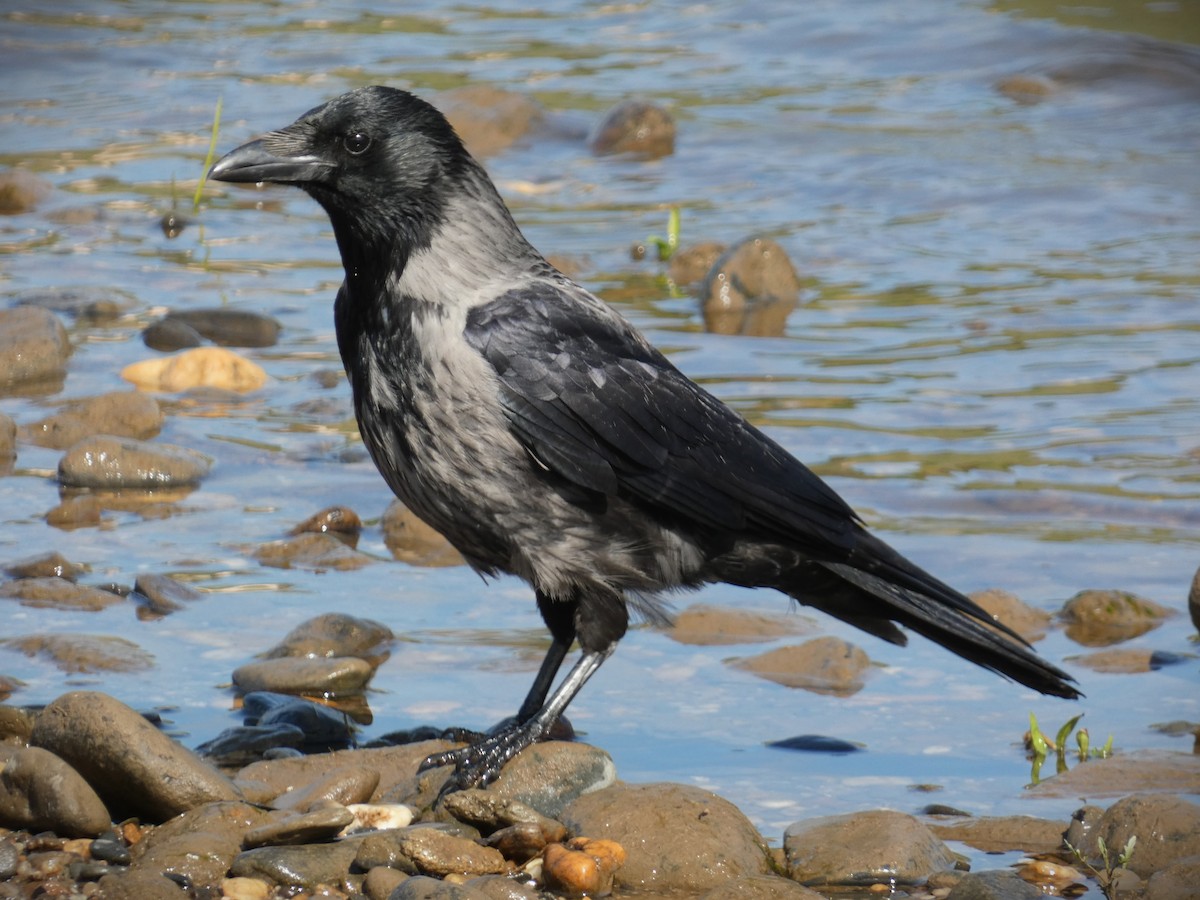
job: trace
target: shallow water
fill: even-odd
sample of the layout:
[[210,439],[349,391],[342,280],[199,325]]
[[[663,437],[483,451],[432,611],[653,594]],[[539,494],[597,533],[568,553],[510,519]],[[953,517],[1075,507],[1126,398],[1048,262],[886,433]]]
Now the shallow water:
[[[35,212],[0,220],[0,289],[8,302],[35,291],[76,289],[125,300],[128,313],[111,326],[72,326],[76,350],[61,394],[0,399],[0,410],[27,423],[65,399],[125,388],[119,369],[149,355],[139,331],[165,309],[226,305],[273,314],[286,328],[277,348],[249,352],[273,377],[267,388],[242,400],[164,397],[170,415],[160,440],[199,449],[217,460],[213,474],[166,519],[112,512],[110,528],[57,532],[41,519],[58,501],[57,452],[22,446],[15,474],[0,480],[0,560],[54,549],[92,568],[87,580],[131,583],[140,572],[170,572],[211,593],[161,622],[137,622],[127,604],[96,614],[5,607],[0,631],[123,634],[157,657],[152,675],[69,676],[0,647],[0,671],[27,682],[12,702],[45,702],[74,685],[97,686],[139,707],[166,706],[192,746],[232,723],[229,672],[310,616],[339,609],[384,621],[406,637],[374,678],[370,735],[426,722],[483,726],[513,711],[530,681],[542,629],[527,589],[513,579],[485,585],[466,569],[422,569],[391,561],[375,521],[391,499],[355,437],[346,384],[321,389],[311,373],[338,368],[330,305],[341,271],[326,219],[301,193],[207,187],[202,208],[179,238],[164,238],[158,220],[173,204],[188,212],[218,96],[225,102],[219,145],[224,151],[350,87],[382,81],[426,94],[477,82],[528,93],[549,108],[553,125],[487,162],[534,245],[577,262],[579,280],[611,299],[686,371],[753,419],[829,479],[889,541],[965,591],[1001,586],[1048,610],[1088,586],[1129,590],[1179,610],[1180,616],[1132,645],[1191,653],[1184,598],[1200,557],[1200,274],[1196,266],[1200,221],[1200,25],[1188,4],[1095,3],[1058,21],[1053,4],[941,2],[877,4],[865,21],[852,3],[562,3],[538,13],[510,4],[408,5],[401,15],[345,3],[72,3],[0,13],[0,164],[36,171],[57,189]],[[1078,705],[1037,697],[919,640],[903,651],[816,616],[812,630],[857,641],[879,665],[863,691],[845,700],[785,689],[724,664],[768,647],[684,647],[649,629],[635,630],[571,709],[575,726],[613,754],[622,778],[699,783],[738,803],[772,839],[799,816],[884,806],[914,811],[933,799],[980,813],[1068,814],[1078,802],[1025,797],[1028,766],[1017,744],[1031,710],[1054,726],[1080,710],[1094,737],[1115,733],[1118,749],[1185,746],[1148,728],[1157,721],[1200,718],[1196,660],[1142,675],[1098,675],[1072,665],[1089,697]],[[805,300],[776,339],[705,335],[694,300],[673,294],[655,263],[629,261],[629,245],[664,229],[669,206],[683,209],[683,243],[767,233],[783,244],[806,280]],[[249,552],[330,503],[348,504],[370,523],[359,546],[381,561],[353,573],[263,569]],[[667,104],[680,124],[676,154],[655,162],[590,157],[580,136],[610,104],[632,94]],[[763,743],[809,732],[865,743],[868,752],[832,757],[772,750]],[[680,599],[788,612],[783,598],[720,586]],[[996,87],[1013,76],[1052,80],[1052,92],[1014,99]],[[1038,648],[1055,662],[1085,651],[1055,631]],[[945,786],[932,796],[908,789],[918,782]]]

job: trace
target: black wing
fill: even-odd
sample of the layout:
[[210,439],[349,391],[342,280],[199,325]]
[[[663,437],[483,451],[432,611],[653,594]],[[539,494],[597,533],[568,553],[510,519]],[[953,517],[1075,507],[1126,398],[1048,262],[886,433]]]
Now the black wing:
[[540,281],[470,311],[465,339],[492,364],[504,389],[502,400],[512,429],[537,460],[578,487],[609,496],[623,494],[674,520],[684,519],[694,527],[773,540],[808,551],[818,558],[842,559],[854,547],[857,518],[848,505],[816,475],[745,420],[683,375],[617,315],[572,285]]

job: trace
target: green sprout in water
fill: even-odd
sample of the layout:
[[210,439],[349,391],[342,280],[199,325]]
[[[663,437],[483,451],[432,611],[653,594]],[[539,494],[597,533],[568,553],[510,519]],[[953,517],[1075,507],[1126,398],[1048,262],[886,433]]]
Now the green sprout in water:
[[1117,900],[1117,874],[1119,869],[1126,869],[1133,855],[1137,840],[1136,835],[1131,835],[1122,851],[1114,857],[1107,846],[1103,836],[1097,836],[1097,847],[1100,854],[1101,864],[1099,868],[1084,856],[1083,852],[1068,841],[1064,841],[1065,845],[1079,862],[1087,869],[1096,880],[1106,900]]
[[215,157],[223,99],[219,96],[215,109],[210,138],[210,142],[200,179],[193,197],[193,213],[198,211],[203,188],[206,182],[207,176]]
[[678,207],[672,207],[669,214],[667,235],[665,239],[657,235],[647,236],[646,245],[655,247],[659,261],[668,261],[678,247],[680,227],[680,213]]
[[[1032,755],[1031,783],[1035,785],[1040,782],[1041,766],[1052,751],[1056,756],[1056,774],[1067,771],[1067,747],[1070,735],[1084,714],[1077,715],[1063,724],[1052,741],[1041,731],[1036,717],[1031,711],[1028,742]],[[1080,729],[1076,734],[1076,741],[1078,748],[1078,758],[1081,763],[1092,757],[1106,758],[1112,755],[1113,735],[1109,736],[1105,744],[1100,749],[1092,749],[1087,729]]]

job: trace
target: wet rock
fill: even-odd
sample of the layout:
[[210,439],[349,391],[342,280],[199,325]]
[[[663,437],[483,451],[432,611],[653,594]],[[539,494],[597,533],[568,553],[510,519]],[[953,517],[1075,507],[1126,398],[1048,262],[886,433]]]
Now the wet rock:
[[398,786],[408,789],[419,764],[428,755],[448,749],[454,745],[439,740],[421,742],[402,746],[324,753],[289,759],[265,760],[246,767],[237,774],[235,783],[259,802],[267,803],[289,791],[316,782],[330,772],[348,767],[378,773],[379,782],[372,800],[377,802]]
[[27,745],[36,718],[37,710],[11,706],[0,705],[0,752],[4,751],[6,745],[16,748]]
[[997,92],[1022,105],[1033,105],[1041,102],[1061,90],[1060,86],[1044,75],[1032,74],[1017,74],[1004,77],[995,84]]
[[242,692],[263,691],[294,694],[312,694],[320,696],[361,693],[375,671],[368,662],[354,657],[302,658],[291,657],[264,660],[243,665],[233,672],[233,683]]
[[343,883],[353,864],[359,846],[353,841],[339,841],[330,843],[256,848],[242,852],[234,859],[228,873],[235,877],[257,878],[276,885],[312,888],[322,884],[331,885]]
[[1144,878],[1184,858],[1200,855],[1200,806],[1181,797],[1164,794],[1134,794],[1118,800],[1102,814],[1093,828],[1075,846],[1094,866],[1101,864],[1097,838],[1102,837],[1111,853],[1119,853],[1133,835],[1137,837],[1136,846],[1128,865],[1129,869]]
[[259,879],[247,878],[225,878],[220,884],[222,900],[268,900],[271,893],[271,885],[267,882]]
[[89,493],[65,497],[61,503],[47,512],[45,518],[48,525],[65,530],[71,530],[82,527],[92,527],[101,524],[103,517],[103,505],[97,497]]
[[1046,858],[1022,860],[1017,866],[1016,873],[1023,880],[1040,888],[1044,895],[1059,896],[1065,893],[1074,885],[1078,884],[1082,887],[1084,876],[1079,870],[1056,859]]
[[226,729],[213,738],[197,746],[195,752],[216,765],[226,767],[240,767],[263,758],[267,751],[282,748],[300,748],[305,742],[305,735],[301,729],[292,725],[278,724],[263,726],[238,726]]
[[368,900],[389,900],[393,893],[409,876],[395,869],[385,866],[378,866],[368,870],[363,882],[363,892]]
[[156,399],[134,391],[120,391],[69,402],[57,413],[25,426],[21,431],[22,439],[41,447],[63,450],[90,436],[101,434],[144,440],[156,436],[161,430],[165,418]]
[[33,211],[52,190],[51,183],[27,170],[13,168],[0,172],[0,215],[15,215]]
[[557,843],[548,845],[543,855],[543,876],[546,887],[552,891],[574,897],[589,896],[606,896],[612,892],[613,876],[626,860],[626,853],[618,843],[608,840],[579,837],[566,844]]
[[376,621],[340,613],[327,613],[305,621],[291,630],[279,643],[264,654],[267,658],[353,656],[369,660],[386,658],[387,649],[395,638],[392,630],[385,625]]
[[784,836],[784,849],[790,877],[807,886],[863,886],[877,883],[907,885],[923,882],[932,872],[954,867],[955,855],[918,820],[905,814],[888,810],[876,810],[860,813],[822,817],[803,821],[790,825]]
[[54,754],[36,746],[19,749],[0,769],[0,825],[14,829],[25,829],[35,832],[48,830],[67,837],[97,836],[110,828],[111,818],[97,794],[75,770]]
[[672,254],[668,263],[668,275],[677,286],[684,287],[702,282],[716,262],[727,249],[724,244],[709,241],[679,248]]
[[8,415],[0,413],[0,475],[10,473],[16,457],[16,439],[17,429],[15,421]]
[[737,808],[716,795],[691,786],[671,784],[615,785],[577,798],[564,813],[562,819],[575,834],[593,835],[616,841],[627,851],[627,861],[614,878],[616,887],[657,892],[682,891],[695,893],[721,886],[733,877],[770,872],[767,848],[755,828]]
[[260,564],[277,568],[300,568],[321,571],[330,569],[339,571],[354,570],[374,562],[373,558],[352,548],[331,534],[319,533],[307,533],[290,538],[261,545],[254,551],[254,556]]
[[201,805],[216,801],[237,799],[238,792],[231,781],[146,721],[140,714],[111,697],[97,692],[79,691],[60,696],[41,711],[31,736],[31,744],[51,751],[73,766],[94,788],[115,816],[135,815],[151,822],[160,822]]
[[66,362],[72,351],[65,327],[51,311],[33,307],[17,307],[9,309],[0,309],[0,394],[33,388],[57,390],[66,375]]
[[[19,679],[11,676],[0,674],[0,701],[8,699],[15,691],[24,686],[25,683]],[[0,742],[6,737],[4,718],[2,710],[0,712]]]
[[55,550],[11,562],[4,566],[3,571],[12,578],[44,578],[55,577],[74,582],[85,568],[73,563]]
[[155,872],[131,871],[118,874],[107,874],[98,881],[100,896],[106,900],[188,900],[188,895],[177,882]]
[[132,295],[111,289],[89,287],[85,288],[62,288],[22,292],[16,299],[16,305],[34,307],[71,317],[81,322],[99,324],[108,322],[135,305]]
[[489,895],[466,884],[456,884],[425,876],[416,876],[405,879],[393,892],[387,900],[491,900]]
[[507,875],[485,875],[469,879],[463,882],[464,886],[485,896],[490,900],[538,900],[545,895],[538,890],[535,882],[521,882]]
[[1007,870],[990,870],[982,872],[968,874],[961,878],[946,896],[946,900],[1044,900],[1045,895],[1037,887],[1024,881],[1014,872]]
[[18,600],[23,607],[66,609],[85,611],[97,611],[123,601],[122,597],[109,591],[85,585],[80,585],[59,577],[39,577],[18,579],[0,584],[0,596]]
[[704,604],[694,604],[676,616],[670,628],[664,631],[665,635],[679,643],[690,645],[720,645],[764,642],[806,631],[812,626],[809,620],[798,616],[781,614],[775,615],[746,610],[738,610]]
[[929,831],[941,841],[959,841],[987,853],[1022,851],[1028,854],[1053,853],[1061,848],[1064,826],[1062,822],[1026,816],[1005,816],[1001,817],[960,817],[949,821],[937,820],[928,823]]
[[1102,798],[1119,796],[1133,792],[1162,791],[1185,793],[1200,793],[1200,755],[1158,750],[1140,750],[1122,753],[1106,758],[1092,759],[1067,771],[1045,779],[1029,789],[1034,796]]
[[276,808],[304,812],[330,804],[336,804],[346,807],[368,803],[380,782],[380,772],[371,769],[348,765],[327,772],[308,783],[297,787],[276,797],[271,804]]
[[386,509],[381,520],[384,542],[395,559],[413,565],[428,567],[456,566],[465,564],[462,557],[441,534],[423,522],[399,500],[393,500]]
[[1107,590],[1085,590],[1072,597],[1064,606],[1058,615],[1066,624],[1066,635],[1078,643],[1091,647],[1112,645],[1138,636],[1158,627],[1164,619],[1173,614],[1171,610],[1154,602],[1127,592]]
[[400,856],[410,861],[419,874],[441,877],[453,874],[476,875],[500,873],[508,869],[507,863],[497,850],[435,828],[423,827],[412,827],[389,833],[380,833],[381,838],[386,834],[394,842]]
[[445,92],[439,98],[439,105],[470,152],[478,158],[496,155],[524,136],[544,118],[544,110],[535,100],[524,95],[486,85],[469,85]]
[[130,848],[134,870],[149,871],[181,877],[191,884],[204,885],[220,883],[238,853],[245,834],[267,820],[268,814],[245,803],[237,802],[207,803],[177,816],[150,831]]
[[[612,759],[607,752],[588,744],[560,741],[545,741],[531,746],[506,765],[498,779],[485,789],[503,800],[514,800],[531,808],[549,819],[559,819],[567,806],[582,795],[599,790],[613,784],[616,774]],[[422,774],[432,776],[423,782],[425,789],[438,788],[452,770],[445,767]],[[419,797],[400,797],[392,798],[419,807],[430,805],[421,801]]]
[[190,339],[190,333],[224,347],[261,348],[275,346],[282,326],[277,320],[257,312],[217,307],[191,310],[177,310],[170,312],[143,332],[143,340],[147,346],[157,350],[173,350],[200,345],[192,343],[171,345],[177,339]]
[[808,734],[810,735],[799,735],[770,742],[766,745],[785,750],[831,754],[841,754],[857,752],[864,749],[864,745],[828,736]]
[[1189,655],[1178,654],[1155,651],[1148,648],[1111,648],[1083,655],[1067,657],[1069,661],[1098,672],[1124,674],[1134,674],[1155,671],[1170,665],[1175,665],[1193,657]]
[[149,670],[154,667],[154,657],[132,642],[122,638],[108,635],[61,634],[39,634],[4,639],[4,644],[29,656],[42,656],[48,659],[61,671],[69,673],[125,672]]
[[589,138],[588,145],[594,155],[599,156],[618,154],[629,154],[650,159],[660,158],[674,153],[676,127],[672,116],[660,106],[643,100],[629,99],[619,103],[608,111]]
[[1188,606],[1189,614],[1195,629],[1200,632],[1200,569],[1198,569],[1191,584],[1188,595]]
[[519,824],[531,825],[543,835],[544,843],[561,842],[566,839],[566,830],[561,822],[543,815],[531,807],[517,800],[500,796],[488,790],[470,789],[455,792],[445,797],[442,802],[443,808],[458,820],[476,827],[485,835]]
[[827,900],[824,896],[789,879],[773,875],[750,875],[731,879],[702,895],[701,900]]
[[763,237],[751,237],[730,248],[712,265],[700,289],[699,294],[706,329],[712,333],[760,336],[777,336],[784,333],[788,316],[797,304],[801,287],[796,271],[783,248],[776,241]]
[[67,450],[59,462],[58,475],[60,483],[71,486],[112,490],[169,488],[196,484],[208,474],[212,463],[208,458],[192,450],[167,444],[156,444],[104,435],[97,435],[80,441]]
[[202,346],[205,342],[204,336],[193,327],[180,320],[168,316],[148,326],[142,333],[143,343],[151,349],[163,352],[172,352]]
[[1016,595],[1001,589],[994,588],[972,593],[968,596],[990,615],[1015,631],[1028,642],[1033,643],[1044,638],[1052,620],[1051,614],[1024,603]]
[[861,648],[833,636],[826,636],[808,641],[800,645],[779,648],[760,655],[733,661],[734,666],[785,686],[805,689],[815,693],[848,696],[862,689],[865,675],[870,666],[870,659]]
[[1192,856],[1179,859],[1149,877],[1141,900],[1184,900],[1184,898],[1195,898],[1197,885],[1200,885],[1200,856]]
[[338,536],[350,546],[354,548],[362,528],[361,520],[353,510],[342,506],[331,506],[319,511],[291,529],[290,534],[295,535],[306,533],[329,533]]
[[243,698],[243,712],[246,716],[246,724],[265,726],[272,725],[288,725],[298,728],[304,736],[305,745],[315,748],[328,749],[338,746],[346,746],[353,738],[353,731],[345,713],[313,701],[283,694],[262,691],[248,693]]
[[243,848],[248,849],[264,846],[295,845],[331,840],[354,821],[354,815],[344,807],[336,805],[328,805],[301,812],[295,812],[276,816],[246,832],[243,838]]
[[199,388],[211,388],[245,394],[265,386],[267,378],[265,371],[254,362],[222,347],[198,347],[167,357],[150,359],[128,365],[121,372],[121,377],[132,383],[140,389],[176,393]]
[[205,596],[200,592],[169,576],[151,573],[146,573],[138,576],[135,582],[133,599],[138,602],[144,602],[155,612],[164,615],[182,608],[186,603],[195,602]]

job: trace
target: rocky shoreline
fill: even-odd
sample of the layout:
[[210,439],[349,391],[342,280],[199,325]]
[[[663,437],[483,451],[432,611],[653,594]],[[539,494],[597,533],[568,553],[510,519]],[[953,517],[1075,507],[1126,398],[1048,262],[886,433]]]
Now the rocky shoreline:
[[[1134,793],[1105,810],[1083,805],[1067,823],[1023,816],[975,818],[947,808],[929,807],[919,817],[888,809],[822,817],[793,823],[775,849],[736,807],[714,794],[686,784],[622,784],[607,753],[585,744],[560,740],[539,744],[517,757],[494,785],[437,798],[447,770],[416,772],[423,757],[454,745],[445,739],[307,754],[274,744],[245,766],[219,766],[182,746],[133,709],[98,691],[63,694],[40,711],[0,706],[0,899],[45,897],[170,898],[366,897],[370,900],[519,900],[546,892],[559,896],[622,894],[761,898],[765,900],[884,895],[918,898],[1024,898],[1098,887],[1087,863],[1104,873],[1100,846],[1121,847],[1138,837],[1129,866],[1114,873],[1120,896],[1159,900],[1193,897],[1200,880],[1200,807],[1171,793]],[[1026,857],[1020,865],[972,872],[946,842],[961,842],[989,853],[1019,851]],[[1200,789],[1200,757],[1176,753],[1165,783],[1190,792]],[[278,697],[258,704],[270,711],[291,705],[293,722],[312,701]],[[1119,771],[1115,757],[1082,766],[1102,782]]]

